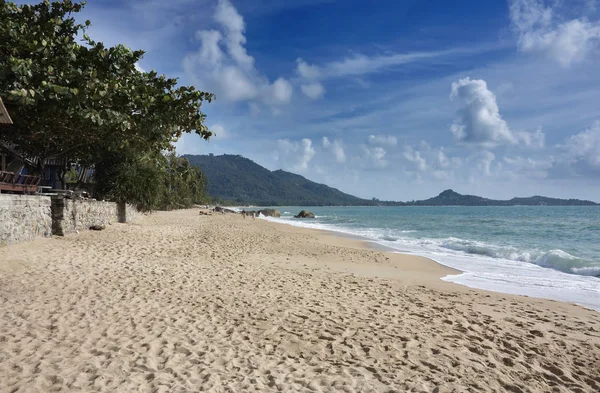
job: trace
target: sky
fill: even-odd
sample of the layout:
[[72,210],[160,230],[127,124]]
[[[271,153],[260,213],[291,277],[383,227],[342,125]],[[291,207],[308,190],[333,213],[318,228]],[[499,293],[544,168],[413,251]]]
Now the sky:
[[180,83],[215,93],[217,100],[203,106],[209,128],[217,135],[207,142],[190,133],[175,143],[179,154],[241,154],[270,169],[284,169],[361,197],[388,200],[409,200],[431,197],[446,189],[493,198],[539,195],[600,200],[600,0],[464,0],[460,2],[408,0],[89,0],[80,17],[91,20],[90,37],[109,45],[122,44],[147,51],[138,67],[179,78]]

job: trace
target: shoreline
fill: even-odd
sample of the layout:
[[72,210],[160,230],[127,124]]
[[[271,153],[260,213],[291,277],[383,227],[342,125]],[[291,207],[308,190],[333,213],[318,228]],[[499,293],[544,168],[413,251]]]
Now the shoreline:
[[132,224],[114,224],[99,232],[91,231],[0,248],[0,376],[0,391],[22,392],[35,391],[148,391],[167,392],[212,391],[276,392],[281,391],[364,392],[415,391],[447,393],[454,391],[597,392],[600,388],[597,366],[600,362],[600,314],[572,304],[479,290],[440,280],[449,269],[423,257],[374,250],[360,240],[342,238],[327,232],[226,215],[202,216],[195,210],[150,213]]
[[[430,261],[450,270],[445,276],[439,278],[443,281],[473,289],[489,292],[562,302],[579,306],[589,310],[600,312],[600,302],[585,303],[581,294],[572,294],[568,292],[558,292],[559,296],[555,295],[561,288],[547,287],[539,287],[528,285],[524,286],[519,282],[508,282],[501,280],[497,282],[476,280],[477,276],[483,273],[477,271],[477,264],[486,262],[470,262],[471,258],[481,258],[481,255],[460,255],[444,256],[448,261],[441,260],[429,250],[404,250],[381,244],[378,240],[334,229],[313,228],[309,226],[295,225],[294,223],[266,217],[262,220],[273,223],[303,229],[321,231],[344,238],[354,239],[365,243],[366,247],[376,250],[424,258]],[[597,281],[598,277],[570,274],[532,264],[530,268],[537,269],[542,273],[558,275],[568,275],[574,279],[585,280],[592,279]],[[507,260],[506,263],[520,265],[524,262]],[[566,277],[554,277],[551,279],[558,282]],[[455,266],[465,265],[465,268]],[[468,268],[476,268],[471,270]]]
[[[454,286],[482,292],[521,298],[526,299],[535,299],[546,302],[556,302],[568,305],[582,308],[589,311],[600,313],[600,309],[596,309],[579,303],[509,292],[505,292],[471,286],[463,283],[451,281],[445,279],[454,276],[460,276],[466,272],[449,266],[430,257],[416,254],[406,251],[402,251],[380,244],[375,241],[362,236],[350,234],[344,232],[326,229],[312,228],[297,226],[284,222],[275,221],[263,218],[262,220],[268,223],[278,226],[283,226],[303,231],[313,231],[324,235],[346,240],[357,242],[358,246],[368,250],[378,251],[406,258],[410,260],[408,264],[405,262],[402,267],[411,271],[419,272],[421,265],[424,273],[429,275],[432,271],[436,272],[434,276],[441,282]],[[431,264],[435,265],[440,269],[433,269],[426,264]],[[433,285],[429,281],[427,285]]]

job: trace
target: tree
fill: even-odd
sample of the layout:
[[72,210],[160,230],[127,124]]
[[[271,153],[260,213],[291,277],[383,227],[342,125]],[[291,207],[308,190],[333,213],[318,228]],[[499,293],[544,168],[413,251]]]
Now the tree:
[[188,208],[195,204],[206,202],[207,198],[205,192],[206,181],[204,175],[200,169],[192,166],[187,159],[178,156],[174,151],[165,156],[165,186],[163,189],[163,199],[161,203],[161,208],[165,210],[170,210],[174,208]]
[[205,192],[206,181],[203,173],[199,168],[191,166],[188,160],[180,157],[174,152],[152,156],[139,156],[129,155],[119,152],[105,155],[103,161],[99,162],[95,176],[97,184],[95,192],[97,197],[116,201],[122,203],[133,202],[140,211],[149,211],[158,209],[165,210],[188,208],[195,204],[202,204],[207,202],[208,198]]
[[173,142],[184,133],[196,132],[202,139],[209,139],[212,134],[204,123],[206,116],[200,109],[204,101],[212,102],[213,94],[196,90],[193,86],[178,86],[177,80],[154,72],[139,72],[135,65],[143,57],[144,51],[133,51],[121,45],[110,48],[92,40],[85,32],[90,23],[78,24],[73,16],[86,4],[67,0],[52,2],[46,0],[38,5],[20,5],[4,1],[0,4],[0,93],[13,118],[14,125],[10,132],[1,131],[0,142],[9,143],[22,153],[39,163],[37,170],[41,172],[46,158],[60,157],[96,168],[97,188],[100,195],[122,202],[131,202],[143,209],[153,209],[161,203],[160,194],[163,190],[157,186],[164,183],[164,158],[161,152],[173,150]]
[[[0,83],[0,96],[5,97],[5,104],[14,118],[13,132],[0,134],[0,140],[11,143],[28,156],[38,158],[40,162],[49,157],[67,157],[74,160],[92,162],[107,151],[117,151],[128,148],[143,151],[154,151],[172,148],[170,144],[184,133],[194,132],[207,140],[212,134],[204,124],[205,116],[200,110],[203,100],[211,101],[215,96],[191,87],[177,86],[177,79],[168,78],[153,71],[146,73],[138,71],[135,66],[143,55],[144,51],[132,51],[121,44],[110,49],[93,40],[84,33],[90,21],[78,25],[72,15],[80,11],[84,4],[66,0],[51,3],[47,0],[37,5],[17,5],[11,2],[1,2],[0,7]],[[83,37],[82,45],[76,41],[79,36]]]
[[97,198],[115,201],[119,203],[133,203],[139,211],[151,211],[159,208],[163,184],[163,169],[164,159],[161,155],[157,156],[148,155],[144,156],[136,156],[122,152],[107,153],[97,162],[94,176],[96,183],[94,193]]

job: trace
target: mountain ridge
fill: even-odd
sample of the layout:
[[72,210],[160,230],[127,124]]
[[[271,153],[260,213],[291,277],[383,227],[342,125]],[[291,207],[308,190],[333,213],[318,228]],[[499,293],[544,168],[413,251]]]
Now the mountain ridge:
[[598,205],[598,203],[586,200],[553,198],[536,195],[531,197],[516,197],[509,200],[498,200],[472,195],[460,194],[451,189],[444,190],[437,196],[423,200],[405,202],[395,201],[381,201],[375,198],[367,199],[356,197],[329,186],[311,181],[300,175],[285,171],[281,169],[271,171],[241,155],[186,155],[182,157],[189,160],[191,165],[201,167],[208,180],[208,194],[219,201],[243,205],[276,206],[449,206],[515,206],[519,205],[538,206],[585,206]]

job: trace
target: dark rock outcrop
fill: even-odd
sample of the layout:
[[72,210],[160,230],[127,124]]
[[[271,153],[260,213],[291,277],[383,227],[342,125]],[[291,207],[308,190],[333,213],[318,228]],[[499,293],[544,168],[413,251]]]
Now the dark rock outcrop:
[[266,217],[274,217],[278,218],[282,215],[281,214],[279,210],[271,209],[264,209],[262,210],[261,210],[257,213],[261,214]]
[[315,215],[312,213],[305,210],[303,210],[299,212],[298,215],[294,216],[296,218],[315,218]]
[[220,206],[216,206],[213,210],[214,212],[227,213],[235,213],[237,214],[238,212],[234,210],[226,208]]

